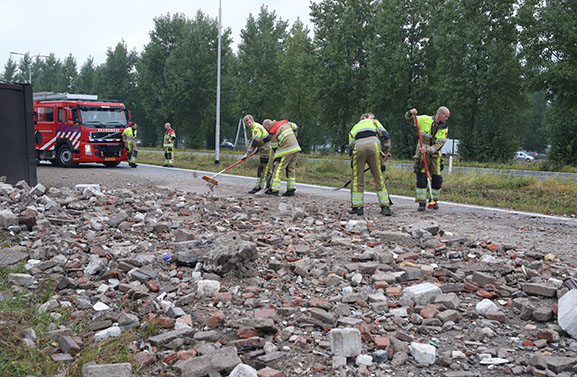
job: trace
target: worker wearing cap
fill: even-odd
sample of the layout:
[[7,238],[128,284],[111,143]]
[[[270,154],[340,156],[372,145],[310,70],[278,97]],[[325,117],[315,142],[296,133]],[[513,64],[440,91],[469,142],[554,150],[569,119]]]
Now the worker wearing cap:
[[251,139],[246,153],[242,158],[246,158],[256,150],[258,150],[260,161],[257,170],[257,179],[255,185],[248,193],[253,194],[265,187],[267,180],[272,158],[271,139],[267,130],[260,124],[254,121],[253,116],[249,114],[244,117],[243,120],[247,128],[251,129]]
[[163,146],[165,158],[165,162],[164,167],[174,167],[174,142],[176,138],[175,132],[172,128],[170,123],[166,122],[164,126],[166,131],[163,138]]
[[365,113],[361,117],[359,122],[353,126],[349,134],[349,153],[351,157],[352,178],[351,183],[351,200],[352,208],[348,213],[360,215],[364,215],[364,179],[365,165],[368,165],[374,179],[379,204],[381,208],[381,214],[387,216],[392,216],[389,204],[389,195],[384,181],[383,164],[381,157],[381,148],[385,147],[384,156],[390,156],[390,140],[389,135],[380,122],[370,113]]
[[271,195],[278,196],[280,190],[281,180],[281,173],[284,168],[287,184],[287,190],[282,196],[294,196],[296,191],[296,165],[298,158],[298,154],[301,150],[299,143],[293,129],[293,125],[287,120],[273,121],[270,130],[271,144],[276,147],[273,158],[274,164],[272,170],[271,182],[270,187],[265,193]]
[[130,127],[128,127],[123,131],[122,138],[125,145],[129,165],[132,169],[137,167],[136,160],[138,154],[137,145],[137,123],[132,123]]
[[[441,149],[446,142],[448,135],[448,128],[447,121],[450,115],[450,110],[442,105],[434,116],[425,115],[417,116],[418,123],[422,142],[422,149],[418,143],[417,148],[414,158],[414,170],[416,174],[416,202],[419,203],[418,211],[424,211],[426,207],[427,193],[427,177],[425,170],[423,159],[423,154],[425,154],[428,171],[431,178],[432,198],[435,202],[433,209],[439,209],[438,200],[439,200],[443,179],[441,175]],[[414,108],[405,113],[405,117],[409,124],[414,125],[414,117],[418,111]]]

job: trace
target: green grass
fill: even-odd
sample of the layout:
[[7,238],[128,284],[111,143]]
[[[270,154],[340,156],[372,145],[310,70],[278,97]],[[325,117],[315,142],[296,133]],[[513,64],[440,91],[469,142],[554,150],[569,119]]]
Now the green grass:
[[[577,215],[577,181],[552,178],[546,180],[533,177],[516,177],[505,174],[498,175],[479,172],[445,173],[441,200],[505,208],[541,213],[564,215]],[[314,161],[301,161],[308,156],[304,154],[298,164],[297,173],[297,182],[339,187],[352,177],[349,165],[340,160],[346,161],[347,157],[330,158]],[[239,159],[242,153],[230,158],[230,153],[222,153],[219,166],[214,164],[214,155],[200,156],[192,151],[175,155],[175,166],[182,168],[218,172]],[[414,196],[415,176],[412,171],[389,166],[386,173],[389,192],[398,195]],[[232,168],[229,172],[236,175],[255,176],[259,158],[252,158],[247,161]],[[139,153],[139,162],[160,165],[164,164],[164,155],[144,152]],[[366,190],[373,190],[372,177],[368,176],[366,180]]]
[[[136,333],[132,331],[123,332],[120,337],[89,344],[89,339],[83,339],[85,344],[82,350],[71,363],[54,362],[48,353],[42,351],[48,348],[58,349],[58,343],[46,337],[47,328],[50,323],[65,325],[76,334],[81,335],[87,331],[89,318],[85,320],[71,319],[73,309],[60,307],[51,312],[61,314],[59,319],[51,318],[50,313],[38,313],[37,309],[39,305],[50,299],[55,293],[53,281],[45,281],[35,290],[30,290],[11,287],[7,282],[9,273],[23,272],[23,264],[11,267],[0,267],[0,290],[11,293],[13,298],[0,302],[0,377],[11,377],[32,375],[37,376],[53,376],[64,369],[68,369],[67,376],[80,377],[82,367],[86,362],[95,361],[100,364],[128,362],[133,363],[133,367],[138,367],[133,361],[131,352],[127,348],[136,337]],[[21,343],[21,332],[28,328],[33,328],[37,334],[36,347],[32,348],[26,347]],[[138,373],[138,369],[132,369]]]

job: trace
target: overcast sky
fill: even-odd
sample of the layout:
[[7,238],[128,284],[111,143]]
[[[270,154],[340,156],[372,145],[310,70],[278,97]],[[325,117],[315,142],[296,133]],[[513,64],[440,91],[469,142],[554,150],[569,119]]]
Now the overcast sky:
[[[167,14],[182,13],[188,18],[193,18],[199,9],[210,17],[218,19],[219,0],[109,0],[87,1],[55,0],[0,0],[0,72],[2,72],[11,52],[29,53],[33,56],[54,53],[57,58],[62,61],[70,54],[76,57],[78,69],[92,55],[97,66],[105,61],[107,48],[114,47],[123,39],[130,50],[135,49],[138,53],[149,40],[149,33],[153,28],[153,17]],[[299,17],[312,31],[309,14],[311,0],[222,0],[222,27],[232,29],[234,49],[240,40],[240,32],[244,27],[250,13],[256,18],[262,5],[266,5],[270,11],[274,10],[279,18],[289,21],[290,25]],[[21,56],[12,55],[14,60],[19,61]]]

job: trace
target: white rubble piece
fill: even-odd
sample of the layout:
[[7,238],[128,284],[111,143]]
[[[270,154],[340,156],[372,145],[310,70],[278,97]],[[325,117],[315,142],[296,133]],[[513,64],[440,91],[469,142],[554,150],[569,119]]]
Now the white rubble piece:
[[230,377],[258,377],[257,371],[252,367],[246,364],[238,364],[232,371],[229,376]]
[[569,334],[575,339],[577,339],[577,289],[572,289],[560,298],[558,302],[558,322],[561,328]]
[[355,357],[361,353],[362,347],[361,332],[355,328],[345,328],[343,329],[332,329],[329,333],[331,344],[331,349],[334,355],[348,357]]
[[435,363],[436,353],[436,348],[432,345],[414,342],[412,342],[409,348],[411,354],[418,364],[425,365],[432,365]]
[[475,308],[477,313],[481,315],[486,316],[488,313],[495,312],[499,311],[499,308],[492,301],[488,299],[485,299],[477,303]]
[[73,187],[77,190],[83,192],[88,188],[95,190],[100,191],[100,185],[98,184],[78,184]]
[[117,326],[113,326],[98,332],[94,335],[94,341],[97,342],[103,339],[114,337],[117,337],[121,335],[121,329]]
[[220,282],[215,280],[200,280],[197,284],[197,293],[201,296],[210,297],[219,292],[220,288]]
[[438,295],[443,294],[440,288],[434,284],[425,282],[420,284],[415,285],[408,287],[403,290],[403,296],[412,300],[419,305],[425,305],[433,302]]

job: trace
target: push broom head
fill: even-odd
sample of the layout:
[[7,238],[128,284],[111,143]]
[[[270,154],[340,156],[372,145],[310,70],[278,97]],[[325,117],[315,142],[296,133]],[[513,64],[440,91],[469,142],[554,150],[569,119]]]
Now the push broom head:
[[436,203],[435,201],[431,199],[431,200],[428,204],[427,208],[432,209],[433,209]]
[[218,185],[218,181],[215,178],[207,176],[203,176],[202,179],[213,185]]

